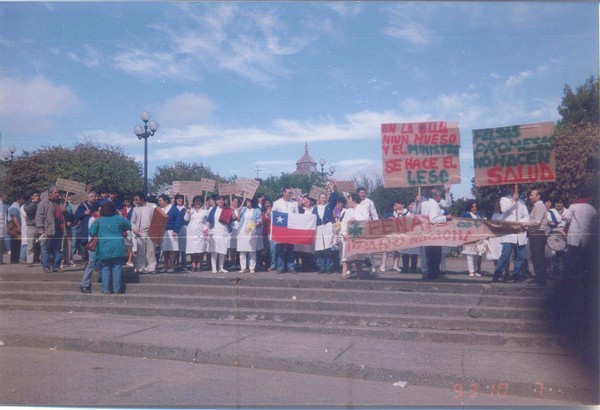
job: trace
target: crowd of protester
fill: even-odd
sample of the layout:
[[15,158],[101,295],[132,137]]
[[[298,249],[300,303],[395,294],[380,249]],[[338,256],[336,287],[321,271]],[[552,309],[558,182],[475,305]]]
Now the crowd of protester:
[[[116,192],[89,192],[85,200],[76,206],[55,187],[50,187],[45,197],[35,190],[27,197],[18,194],[11,205],[0,193],[0,255],[10,252],[10,263],[23,263],[30,267],[41,265],[44,273],[61,272],[65,266],[74,267],[79,260],[84,270],[80,291],[91,294],[91,278],[94,270],[101,272],[102,293],[122,293],[121,277],[124,266],[140,274],[208,271],[213,273],[271,271],[281,274],[312,270],[323,274],[340,273],[343,280],[377,273],[376,261],[380,261],[379,271],[418,273],[418,264],[424,280],[437,281],[445,272],[445,247],[427,246],[399,250],[378,255],[345,255],[345,244],[349,222],[379,219],[375,205],[363,187],[352,193],[339,193],[333,180],[317,200],[301,195],[293,199],[292,188],[285,187],[278,198],[271,199],[260,193],[253,198],[213,195],[206,197],[195,195],[188,204],[183,195],[147,196],[139,191],[119,198]],[[499,199],[492,215],[482,215],[476,200],[468,200],[458,217],[518,222],[524,226],[523,233],[507,235],[463,246],[469,277],[482,276],[482,258],[494,261],[492,282],[529,280],[544,287],[549,276],[564,277],[568,266],[571,272],[582,273],[590,270],[589,262],[593,260],[593,238],[597,239],[598,215],[589,198],[574,200],[566,207],[560,199],[550,200],[534,189],[529,196],[532,211],[514,190]],[[417,215],[427,216],[432,224],[443,223],[454,218],[446,211],[453,205],[448,184],[443,191],[435,189],[407,204],[399,198],[393,201],[383,214],[383,218],[402,218]],[[312,246],[277,243],[270,240],[271,216],[274,211],[288,213],[313,213],[317,218],[316,238]],[[159,244],[149,236],[154,207],[160,207],[167,217],[166,228]],[[563,240],[565,246],[553,250],[548,238]],[[98,239],[95,249],[86,246],[94,239]],[[534,275],[528,270],[531,259]]]

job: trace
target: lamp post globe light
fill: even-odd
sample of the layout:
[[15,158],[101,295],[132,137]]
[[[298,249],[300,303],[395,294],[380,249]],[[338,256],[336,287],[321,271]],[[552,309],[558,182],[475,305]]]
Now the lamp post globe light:
[[12,162],[14,158],[14,154],[16,151],[17,150],[15,146],[14,145],[10,145],[8,148],[8,151],[4,151],[2,155],[4,159],[8,162]]
[[325,178],[333,175],[336,169],[333,165],[329,167],[329,172],[325,172],[324,167],[326,163],[326,160],[324,159],[320,159],[319,163],[321,167],[321,179],[322,183],[325,183]]
[[151,116],[148,111],[143,111],[140,115],[140,117],[144,123],[144,125],[136,125],[134,128],[134,132],[139,140],[144,139],[144,194],[147,195],[148,193],[148,162],[147,145],[147,141],[150,136],[153,136],[159,127],[159,123],[154,120],[150,120]]

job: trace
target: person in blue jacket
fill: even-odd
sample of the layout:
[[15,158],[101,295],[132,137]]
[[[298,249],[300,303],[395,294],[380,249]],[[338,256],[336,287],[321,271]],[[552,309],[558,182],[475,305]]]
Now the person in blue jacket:
[[173,273],[175,268],[175,263],[176,255],[179,251],[179,241],[178,237],[183,225],[183,216],[179,209],[175,205],[171,204],[169,196],[165,194],[163,194],[158,197],[158,205],[167,215],[167,220],[166,227],[161,244],[161,250],[163,254],[164,268],[158,271],[161,272]]
[[319,195],[318,205],[311,212],[317,216],[317,221],[315,245],[315,251],[320,275],[326,273],[331,274],[333,270],[333,257],[332,253],[333,237],[333,228],[334,216],[333,212],[337,204],[338,196],[334,182],[329,182],[325,189],[330,192],[329,200],[324,192]]

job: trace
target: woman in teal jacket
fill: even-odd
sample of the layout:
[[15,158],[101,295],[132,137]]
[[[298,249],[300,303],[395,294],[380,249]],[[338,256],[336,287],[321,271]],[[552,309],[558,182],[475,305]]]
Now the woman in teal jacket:
[[123,233],[131,229],[131,224],[128,220],[117,213],[115,205],[112,201],[107,201],[101,206],[100,213],[100,218],[94,221],[89,231],[90,236],[98,235],[98,244],[96,250],[96,259],[99,260],[102,266],[102,293],[121,293],[121,272],[123,261],[125,257],[125,245]]

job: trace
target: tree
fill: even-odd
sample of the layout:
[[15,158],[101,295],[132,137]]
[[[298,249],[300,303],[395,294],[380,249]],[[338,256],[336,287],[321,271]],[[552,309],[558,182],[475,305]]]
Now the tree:
[[280,194],[282,189],[286,187],[301,189],[303,193],[309,193],[311,189],[312,185],[316,185],[319,179],[315,176],[311,176],[302,174],[282,173],[279,177],[271,176],[264,180],[261,180],[261,184],[258,191],[265,194],[270,199],[275,200]]
[[575,93],[569,85],[565,85],[564,90],[564,94],[561,103],[558,107],[558,111],[562,118],[558,123],[560,125],[581,125],[589,123],[598,125],[600,123],[599,90],[599,86],[598,79],[594,80],[594,76],[590,76],[582,86],[577,87]]
[[151,186],[150,191],[157,195],[164,193],[166,187],[171,185],[175,181],[199,181],[203,178],[212,179],[217,181],[217,184],[227,182],[230,181],[211,171],[212,170],[201,163],[189,163],[178,161],[171,165],[159,166],[151,181]]
[[44,191],[59,178],[68,179],[85,184],[96,189],[104,189],[115,190],[122,193],[137,190],[142,186],[141,167],[134,158],[126,155],[121,147],[105,145],[101,147],[89,142],[76,144],[73,148],[65,148],[61,146],[45,147],[31,153],[25,152],[9,165],[6,176],[3,182],[3,188],[10,196],[19,193],[27,193],[34,189]]

